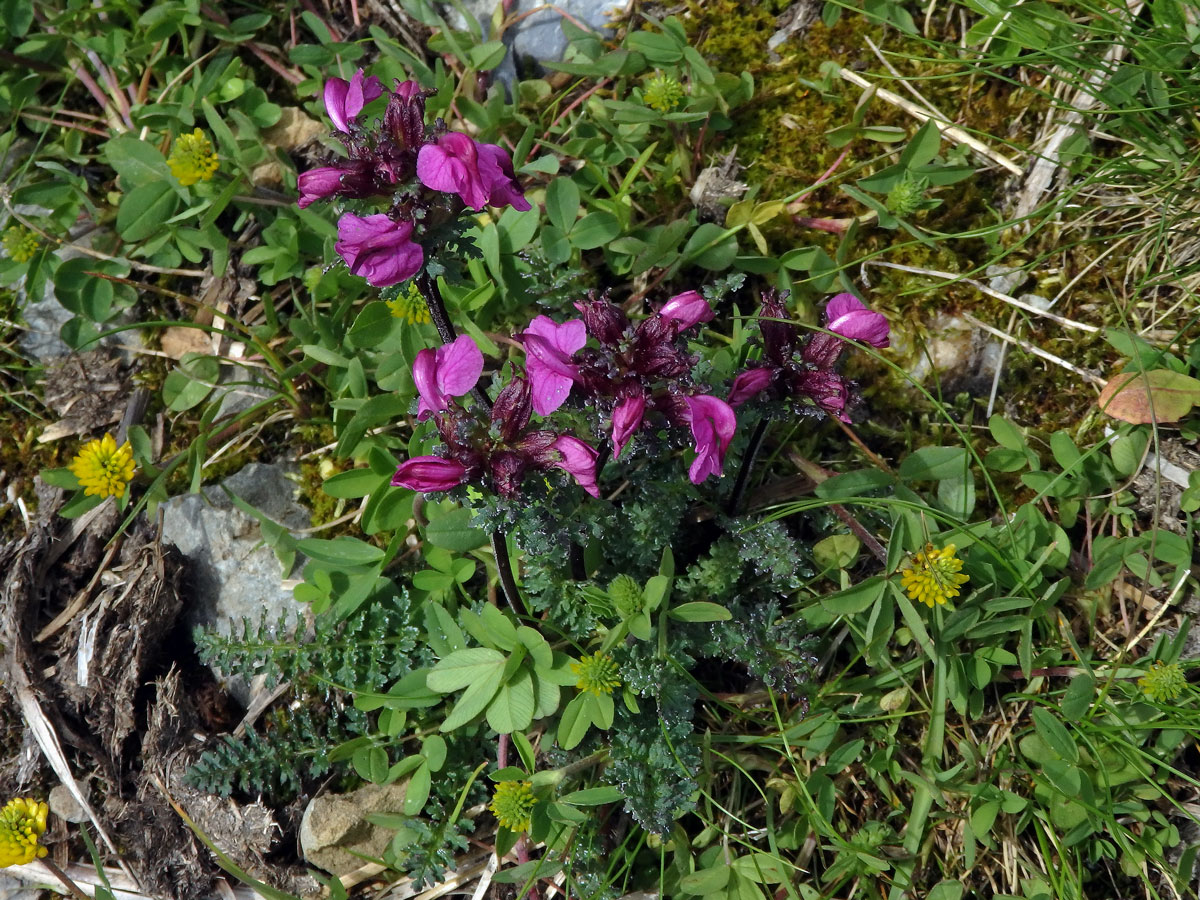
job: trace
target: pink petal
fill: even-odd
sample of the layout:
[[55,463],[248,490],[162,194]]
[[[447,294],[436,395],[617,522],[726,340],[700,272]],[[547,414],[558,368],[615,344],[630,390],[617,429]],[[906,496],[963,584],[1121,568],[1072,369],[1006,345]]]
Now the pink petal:
[[697,455],[689,470],[690,480],[697,485],[702,482],[710,475],[720,476],[724,457],[736,429],[736,416],[732,408],[722,400],[706,395],[684,397],[689,414]]
[[881,348],[889,346],[889,325],[887,319],[881,314],[870,310],[852,294],[844,293],[836,296],[830,300],[826,308],[827,329],[849,339],[856,340]]
[[349,82],[340,78],[334,77],[327,80],[324,89],[324,102],[327,114],[332,121],[336,129],[348,133],[349,129],[345,113],[346,98],[349,88]]
[[763,367],[749,369],[738,374],[733,381],[726,402],[735,409],[765,389],[773,379],[776,370],[773,368]]
[[422,492],[432,492],[449,490],[459,485],[466,479],[467,469],[460,463],[433,456],[423,456],[410,459],[399,466],[391,481],[391,485]]
[[712,308],[699,292],[692,290],[680,294],[673,297],[659,310],[659,314],[675,323],[677,332],[690,328],[697,324],[712,320],[714,316]]
[[447,408],[444,399],[437,386],[437,370],[436,351],[428,348],[419,351],[413,365],[412,376],[419,395],[417,419],[424,422],[432,413],[442,411]]
[[593,497],[600,497],[596,479],[596,467],[598,454],[596,450],[578,438],[564,435],[557,438],[552,446],[563,458],[559,461],[552,464],[556,467],[562,469],[572,475],[582,488]]
[[444,345],[436,351],[436,380],[438,389],[444,396],[457,397],[468,394],[477,383],[483,371],[484,361],[483,355],[471,337],[467,335],[460,335],[453,343]]
[[646,406],[646,400],[643,394],[623,399],[615,408],[612,415],[612,439],[614,447],[614,458],[618,458],[624,447],[631,437],[640,427],[643,419]]

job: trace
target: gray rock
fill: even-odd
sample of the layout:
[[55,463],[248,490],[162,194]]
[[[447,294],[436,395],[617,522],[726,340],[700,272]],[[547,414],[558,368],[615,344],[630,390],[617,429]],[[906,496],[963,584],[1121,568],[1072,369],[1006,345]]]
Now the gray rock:
[[[631,0],[561,0],[551,9],[541,0],[516,0],[509,14],[512,18],[536,10],[540,10],[522,18],[505,32],[504,41],[517,57],[546,61],[561,60],[568,45],[561,28],[563,13],[599,31],[606,31],[611,16],[624,12],[629,8]],[[466,0],[462,7],[482,24],[486,33],[499,0]],[[463,18],[452,10],[448,10],[451,22],[463,28]],[[497,77],[505,81],[509,80],[502,68]]]
[[[39,296],[30,298],[26,291],[26,282],[23,277],[15,286],[22,305],[21,313],[25,326],[19,338],[18,343],[24,355],[32,362],[45,362],[66,357],[75,351],[59,337],[61,329],[74,315],[59,302],[52,279],[46,278]],[[134,331],[126,331],[103,338],[86,349],[93,349],[108,346],[115,347],[138,340]],[[86,255],[73,247],[60,247],[53,252],[63,262]],[[16,209],[20,213],[34,219],[49,214],[49,210],[17,205]],[[90,247],[97,232],[93,231],[70,239],[72,243]],[[104,326],[108,327],[130,320],[127,314]],[[121,353],[125,363],[131,362],[132,354],[124,349]],[[6,223],[0,223],[1,230]]]
[[351,793],[343,795],[321,795],[311,800],[302,817],[299,836],[303,856],[308,863],[338,876],[346,875],[361,868],[367,862],[355,853],[377,858],[382,856],[392,837],[393,831],[366,822],[366,815],[378,812],[397,813],[402,810],[406,789],[406,784],[377,785],[369,784]]
[[51,789],[47,799],[50,811],[56,816],[72,823],[81,823],[90,821],[88,815],[66,786],[60,784]]
[[42,896],[42,892],[36,885],[29,885],[18,879],[0,873],[0,900],[37,900]]
[[[294,600],[291,589],[281,582],[293,572],[282,573],[278,558],[264,542],[258,521],[235,507],[221,486],[206,486],[201,492],[173,498],[163,504],[163,539],[175,545],[190,561],[190,605],[186,613],[189,623],[229,635],[245,618],[256,624],[265,618],[268,624],[302,621],[306,608]],[[281,466],[252,463],[223,482],[223,486],[285,528],[294,531],[308,527],[310,520],[307,510],[296,501],[297,488]],[[243,705],[248,705],[253,691],[243,679],[227,679],[227,688]],[[304,562],[298,558],[292,571],[297,571]]]

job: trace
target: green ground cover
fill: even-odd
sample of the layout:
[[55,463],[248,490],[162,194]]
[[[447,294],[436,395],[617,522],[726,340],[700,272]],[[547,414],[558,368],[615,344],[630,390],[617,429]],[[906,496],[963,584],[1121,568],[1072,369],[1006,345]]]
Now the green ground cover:
[[[296,536],[249,507],[286,570],[303,555],[295,590],[307,623],[249,622],[231,638],[204,633],[177,659],[283,687],[247,730],[209,719],[186,779],[191,790],[274,809],[288,834],[253,865],[224,845],[221,867],[275,897],[292,890],[298,812],[312,795],[403,783],[403,800],[368,819],[392,835],[367,874],[327,879],[330,895],[445,886],[489,896],[797,898],[1194,897],[1200,836],[1194,636],[1200,496],[1200,16],[1189,2],[732,3],[640,4],[606,37],[562,18],[569,46],[562,63],[508,62],[501,36],[521,18],[499,7],[489,26],[453,24],[430,4],[38,3],[2,1],[0,354],[0,526],[11,550],[45,521],[97,522],[95,510],[116,508],[102,546],[154,519],[160,504],[262,459],[294,462],[313,528]],[[67,311],[57,336],[93,370],[113,359],[113,404],[80,420],[60,365],[29,358],[30,306],[49,292]],[[55,832],[64,859],[88,859],[84,841],[147,760],[84,761],[68,752],[99,813],[92,823]],[[62,775],[0,767],[7,796],[43,797]],[[527,335],[583,316],[588,331],[560,357]],[[459,160],[492,145],[515,167],[470,185]],[[15,689],[0,719],[14,761],[30,718]],[[548,373],[566,366],[572,399],[542,416]],[[228,385],[253,386],[255,402],[222,418]],[[57,597],[17,631],[42,628],[70,604]],[[346,228],[358,216],[387,230],[361,246]],[[770,388],[737,396],[746,374],[771,371]],[[468,352],[484,374],[450,388]],[[365,107],[328,94],[366,83]],[[527,373],[538,418],[520,412]],[[211,686],[184,679],[182,690],[200,702]]]

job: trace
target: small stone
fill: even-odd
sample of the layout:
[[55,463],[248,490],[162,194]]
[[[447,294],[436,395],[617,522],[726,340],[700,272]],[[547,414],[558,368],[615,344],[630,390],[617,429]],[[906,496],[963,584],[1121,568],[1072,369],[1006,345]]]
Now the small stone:
[[57,817],[69,822],[78,824],[89,821],[86,813],[66,786],[59,784],[50,790],[47,800],[50,811]]
[[313,119],[297,107],[283,107],[279,122],[262,132],[262,137],[267,144],[289,153],[328,133],[329,127]]
[[[299,558],[289,572],[282,572],[279,560],[264,541],[258,521],[235,507],[221,486],[206,486],[200,493],[174,497],[163,504],[163,540],[175,545],[189,560],[189,624],[225,634],[240,631],[243,618],[256,625],[264,619],[269,629],[277,624],[302,621],[307,608],[293,600],[292,591],[281,582],[304,563]],[[297,489],[282,466],[252,463],[223,482],[223,486],[275,522],[293,532],[310,525],[310,514],[296,500]],[[253,690],[242,678],[227,678],[226,689],[245,706],[249,704]]]
[[393,831],[367,822],[366,817],[373,812],[397,813],[402,810],[406,792],[406,784],[377,785],[369,784],[351,793],[342,795],[322,795],[314,798],[305,810],[300,826],[299,839],[304,858],[309,863],[338,876],[346,875],[361,868],[365,862],[357,853],[376,858],[381,857],[392,839]]

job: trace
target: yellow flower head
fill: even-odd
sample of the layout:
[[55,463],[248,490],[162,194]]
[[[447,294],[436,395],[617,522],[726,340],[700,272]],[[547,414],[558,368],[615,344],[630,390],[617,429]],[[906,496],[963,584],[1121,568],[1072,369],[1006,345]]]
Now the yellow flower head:
[[571,669],[579,678],[576,687],[582,691],[589,692],[597,696],[609,694],[621,683],[616,663],[611,656],[597,651],[593,655],[584,655],[580,661],[571,663]]
[[537,801],[533,794],[531,781],[505,781],[497,784],[492,801],[489,806],[501,826],[512,832],[517,833],[528,831],[530,826],[532,813]]
[[431,320],[427,304],[414,282],[410,284],[406,291],[400,293],[392,299],[385,302],[394,318],[400,319],[411,325],[430,323]]
[[219,161],[211,142],[200,129],[196,128],[191,134],[182,134],[175,139],[167,161],[172,173],[183,186],[189,186],[201,180],[206,181],[210,180],[219,167]]
[[12,225],[5,230],[2,243],[7,255],[17,263],[24,263],[33,258],[40,244],[39,239],[36,233],[19,225]]
[[922,602],[932,608],[935,604],[943,604],[960,594],[960,586],[968,581],[969,577],[960,573],[964,561],[955,556],[955,545],[950,544],[938,551],[928,542],[924,549],[915,554],[901,571],[901,583],[912,600]]
[[17,798],[9,801],[0,812],[0,868],[31,863],[36,859],[46,856],[48,849],[38,844],[38,839],[46,830],[48,810],[47,804],[26,798]]
[[103,438],[89,442],[74,459],[69,467],[85,490],[85,494],[103,497],[123,495],[127,484],[132,480],[135,470],[131,445],[127,442],[118,448],[113,436],[106,434]]
[[1144,676],[1139,679],[1138,684],[1146,696],[1153,701],[1162,702],[1173,701],[1182,694],[1187,685],[1186,677],[1181,666],[1177,663],[1164,664],[1161,660],[1157,660]]
[[683,85],[674,77],[660,73],[649,79],[643,88],[643,100],[648,107],[663,113],[672,112],[685,95]]

